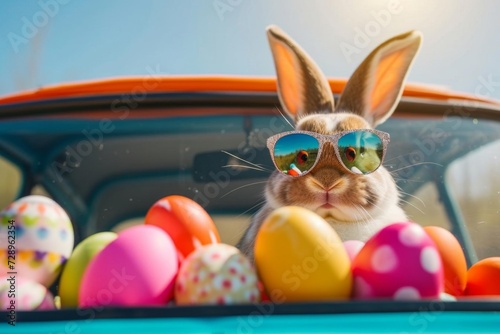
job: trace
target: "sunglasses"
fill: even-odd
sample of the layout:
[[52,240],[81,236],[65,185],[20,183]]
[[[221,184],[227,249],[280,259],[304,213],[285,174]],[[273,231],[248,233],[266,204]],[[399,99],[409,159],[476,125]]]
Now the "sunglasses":
[[357,130],[344,131],[331,135],[326,135],[305,131],[291,131],[277,134],[271,137],[266,142],[276,169],[284,174],[294,177],[303,176],[312,170],[320,160],[321,154],[326,142],[330,142],[333,144],[335,153],[338,159],[346,170],[354,174],[369,174],[377,170],[382,164],[390,138],[389,134],[381,131],[370,129],[359,129]]

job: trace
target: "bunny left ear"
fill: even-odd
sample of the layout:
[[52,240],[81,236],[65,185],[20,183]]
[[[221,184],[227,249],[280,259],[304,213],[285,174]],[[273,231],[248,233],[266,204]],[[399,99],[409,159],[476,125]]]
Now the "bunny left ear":
[[365,118],[374,127],[378,124],[383,123],[394,111],[401,97],[405,80],[409,69],[419,49],[422,37],[419,31],[411,31],[392,38],[378,46],[362,63],[356,70],[349,80],[340,98],[336,111],[355,113]]
[[334,108],[334,101],[332,92],[327,79],[316,64],[310,57],[296,42],[277,26],[268,26],[267,33],[277,73],[277,78],[278,94],[282,105],[285,111],[296,121],[303,116],[316,113],[326,113],[333,112]]

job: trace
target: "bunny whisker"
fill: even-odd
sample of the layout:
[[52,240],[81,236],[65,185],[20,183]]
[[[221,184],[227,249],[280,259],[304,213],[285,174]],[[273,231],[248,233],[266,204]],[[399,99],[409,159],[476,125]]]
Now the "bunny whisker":
[[[373,206],[381,211],[384,209],[380,207],[375,201],[368,199],[367,202]],[[372,220],[373,218],[365,208],[363,208],[369,215]]]
[[221,166],[224,168],[239,168],[250,169],[264,172],[271,173],[272,173],[272,171],[263,167],[255,167],[251,166],[239,165],[230,164],[228,165]]
[[256,202],[258,203],[254,205],[237,216],[239,217],[246,214],[256,208],[260,206],[261,206],[267,202],[264,200],[258,202]]
[[360,212],[361,212],[361,216],[362,216],[360,220],[362,222],[368,222],[373,219],[369,212],[363,207],[361,206],[356,206],[357,211]]
[[[262,165],[255,164],[242,158],[235,155],[224,150],[221,150],[221,152],[225,153],[230,156],[238,160],[260,169],[271,172],[271,170],[268,170],[261,166]],[[239,167],[243,167],[244,166],[236,165]]]
[[285,121],[291,128],[292,129],[294,129],[294,126],[290,123],[288,119],[282,112],[278,107],[279,106],[275,106],[275,108],[279,113]]
[[400,194],[407,195],[405,196],[411,197],[417,200],[425,207],[426,207],[426,205],[424,201],[420,198],[417,196],[415,196],[409,193],[405,192],[404,192],[400,190]]
[[401,199],[400,200],[400,201],[407,204],[411,206],[421,213],[424,214],[426,213],[415,205],[411,203],[408,201]]
[[[401,181],[405,182],[406,183],[423,183],[421,184],[428,182],[427,180],[418,180],[403,178],[399,178],[395,176],[392,176],[394,180],[398,182]],[[398,190],[401,190],[400,186],[399,188],[398,186]]]
[[432,165],[440,167],[444,167],[443,165],[438,163],[432,162],[420,162],[422,163],[417,163],[410,165],[399,168],[394,170],[390,170],[390,173],[395,173],[402,170],[409,168],[416,167],[414,166],[428,165]]
[[256,185],[261,184],[267,183],[267,181],[258,181],[260,182],[255,182],[243,185],[234,189],[233,189],[225,194],[221,196],[221,199],[229,195],[234,192],[247,187]]

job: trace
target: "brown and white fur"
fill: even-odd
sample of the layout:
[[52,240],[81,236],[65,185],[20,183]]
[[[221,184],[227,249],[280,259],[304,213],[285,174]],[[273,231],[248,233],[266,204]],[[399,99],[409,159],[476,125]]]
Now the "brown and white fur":
[[[397,105],[402,94],[405,78],[421,43],[420,32],[412,31],[394,37],[379,45],[361,64],[348,81],[336,107],[328,81],[318,67],[305,51],[279,28],[275,26],[269,26],[267,33],[275,64],[277,75],[278,92],[281,104],[286,113],[294,119],[296,129],[311,131],[323,134],[333,134],[344,130],[373,128],[390,117]],[[388,171],[382,166],[376,171],[367,175],[352,174],[345,170],[336,158],[332,144],[328,143],[324,149],[318,163],[311,172],[304,176],[293,178],[276,171],[272,174],[267,183],[265,193],[266,203],[255,216],[237,246],[245,254],[253,260],[254,243],[260,227],[265,219],[273,210],[283,206],[293,205],[307,208],[322,216],[336,231],[343,240],[358,240],[365,241],[383,227],[393,222],[404,221],[408,219],[399,205],[399,195],[396,184]]]

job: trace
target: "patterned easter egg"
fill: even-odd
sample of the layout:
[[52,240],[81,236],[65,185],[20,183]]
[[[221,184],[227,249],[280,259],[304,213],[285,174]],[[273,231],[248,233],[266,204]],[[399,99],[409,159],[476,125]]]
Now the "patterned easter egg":
[[0,276],[6,276],[10,272],[16,272],[19,276],[36,281],[47,287],[53,283],[66,260],[71,254],[74,244],[74,234],[72,225],[68,216],[61,206],[51,199],[43,196],[32,195],[21,198],[16,201],[0,212]]
[[55,309],[54,301],[54,297],[46,287],[37,282],[14,275],[10,275],[8,276],[0,277],[0,309],[4,311],[11,309],[18,311],[47,310]]
[[182,305],[205,304],[232,304],[258,302],[260,298],[259,285],[255,271],[249,260],[234,247],[226,244],[213,244],[203,246],[192,253],[186,258],[182,264],[177,278],[175,290],[175,299],[177,304]]

